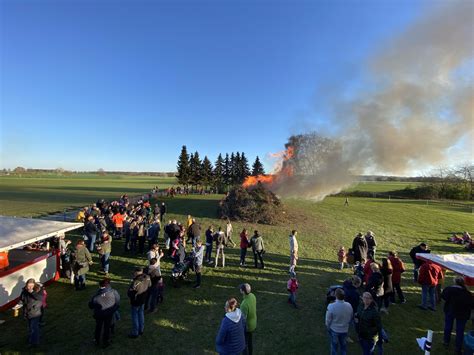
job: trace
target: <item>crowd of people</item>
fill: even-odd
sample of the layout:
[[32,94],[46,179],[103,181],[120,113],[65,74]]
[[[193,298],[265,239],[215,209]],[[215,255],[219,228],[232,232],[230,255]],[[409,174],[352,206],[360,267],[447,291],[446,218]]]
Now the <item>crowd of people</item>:
[[[353,341],[348,335],[350,329],[354,327],[363,355],[377,354],[383,354],[383,343],[388,341],[388,335],[383,327],[381,314],[389,314],[388,309],[391,304],[396,304],[395,294],[400,305],[406,303],[406,299],[401,287],[401,275],[406,271],[406,267],[396,251],[390,251],[386,256],[376,260],[376,249],[377,245],[374,233],[369,230],[365,235],[360,232],[356,235],[348,252],[341,246],[337,254],[340,270],[346,266],[353,267],[354,275],[344,281],[343,286],[332,286],[328,292],[328,305],[326,313],[326,325],[330,339],[330,349],[331,355],[347,353],[347,341]],[[426,243],[421,243],[411,249],[409,253],[414,266],[413,273],[413,281],[421,286],[421,304],[417,307],[423,310],[436,312],[436,305],[445,300],[444,308],[445,318],[443,342],[445,347],[449,348],[453,323],[456,322],[455,354],[461,354],[466,323],[471,317],[471,311],[474,307],[474,295],[467,289],[463,276],[455,276],[453,284],[442,289],[442,285],[446,271],[434,263],[417,258],[417,254],[431,252]]]
[[[136,267],[127,294],[131,309],[132,326],[128,337],[137,339],[145,332],[145,314],[156,312],[158,305],[163,302],[165,285],[161,269],[161,259],[167,257],[177,265],[189,260],[196,277],[194,288],[201,288],[203,263],[211,267],[225,267],[226,248],[238,246],[232,238],[234,231],[230,220],[222,227],[208,226],[201,240],[201,225],[189,214],[184,224],[172,219],[166,223],[167,207],[165,203],[151,205],[150,200],[145,197],[132,203],[125,194],[119,200],[108,203],[103,200],[81,210],[77,217],[84,222],[84,237],[76,242],[74,251],[69,249],[71,242],[60,235],[58,245],[60,251],[63,276],[72,276],[76,291],[86,289],[86,276],[93,262],[92,253],[97,252],[103,277],[97,290],[89,301],[96,324],[94,338],[96,344],[108,347],[116,323],[120,318],[120,294],[112,287],[109,275],[113,240],[124,239],[124,252],[133,255],[144,255],[147,261],[146,267]],[[329,334],[331,354],[347,354],[347,341],[354,341],[349,336],[350,329],[354,329],[363,354],[383,353],[383,343],[389,340],[383,325],[381,314],[389,314],[388,308],[395,303],[403,304],[407,302],[401,283],[406,267],[396,251],[390,251],[387,255],[376,258],[377,244],[374,233],[369,231],[365,234],[357,233],[348,251],[342,246],[337,253],[340,268],[353,267],[354,275],[344,281],[343,285],[331,288],[325,323]],[[454,321],[456,325],[455,351],[460,354],[466,324],[474,306],[473,296],[466,288],[463,277],[456,277],[453,285],[440,289],[445,273],[438,265],[417,258],[416,253],[430,253],[429,247],[423,242],[409,251],[414,265],[413,278],[421,287],[422,300],[419,309],[435,312],[437,304],[443,299],[445,316],[444,343],[448,348]],[[253,335],[257,326],[257,301],[250,285],[246,283],[239,286],[242,299],[240,303],[236,298],[228,298],[224,307],[225,314],[216,336],[216,351],[221,354],[253,353]],[[28,280],[22,294],[21,300],[29,328],[29,342],[33,345],[39,345],[40,326],[46,305],[46,290],[34,280]],[[255,229],[251,238],[246,228],[240,232],[240,250],[239,267],[247,267],[247,250],[252,251],[254,267],[264,269],[265,243],[260,233]],[[298,309],[296,297],[299,287],[296,272],[299,258],[298,249],[297,231],[293,229],[289,235],[289,278],[286,284],[289,304]]]

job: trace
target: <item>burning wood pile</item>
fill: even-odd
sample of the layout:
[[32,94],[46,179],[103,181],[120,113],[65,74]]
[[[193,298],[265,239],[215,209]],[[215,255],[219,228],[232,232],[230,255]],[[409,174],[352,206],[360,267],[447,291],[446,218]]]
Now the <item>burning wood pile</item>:
[[227,217],[231,219],[254,223],[261,223],[274,225],[281,221],[283,217],[283,206],[279,198],[272,192],[264,186],[260,181],[250,187],[238,186],[231,190],[226,197],[221,201],[219,210],[222,217]]

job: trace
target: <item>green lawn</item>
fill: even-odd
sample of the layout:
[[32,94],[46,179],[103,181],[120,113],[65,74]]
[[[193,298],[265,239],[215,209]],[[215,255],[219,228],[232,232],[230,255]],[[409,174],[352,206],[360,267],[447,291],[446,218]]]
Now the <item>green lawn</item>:
[[0,176],[0,215],[10,215],[27,217],[56,212],[61,212],[65,209],[76,208],[93,203],[100,198],[109,199],[116,199],[122,194],[137,195],[149,193],[154,186],[159,186],[160,189],[172,186],[175,182],[175,178],[140,176],[112,175],[103,176],[88,174],[77,174],[79,175],[65,176],[45,175],[39,177],[35,175],[11,176]]
[[[411,269],[407,254],[411,247],[422,241],[428,242],[435,253],[459,252],[462,247],[447,243],[446,238],[450,233],[473,229],[473,214],[443,204],[429,205],[415,201],[399,201],[364,198],[350,198],[350,207],[344,207],[344,197],[330,197],[319,203],[294,199],[284,201],[287,219],[278,226],[268,226],[233,223],[235,230],[258,228],[264,237],[267,249],[265,270],[243,269],[238,267],[238,249],[227,249],[226,269],[204,268],[203,286],[197,290],[191,288],[192,282],[175,289],[167,285],[164,302],[158,313],[146,316],[145,335],[138,340],[129,340],[126,336],[131,326],[126,290],[134,265],[145,265],[144,258],[124,254],[122,242],[114,242],[111,268],[113,283],[122,296],[122,320],[109,352],[128,353],[144,352],[173,354],[210,353],[214,352],[214,341],[223,313],[224,301],[231,296],[239,296],[237,286],[245,281],[252,285],[258,301],[258,327],[255,336],[256,354],[326,354],[329,346],[324,325],[325,295],[328,286],[341,283],[351,272],[337,269],[336,256],[339,245],[349,246],[356,232],[370,229],[376,233],[379,256],[392,249],[398,250]],[[82,292],[75,292],[72,286],[62,280],[48,287],[50,307],[47,311],[47,324],[43,330],[43,345],[39,350],[62,354],[67,352],[82,353],[100,352],[91,343],[94,325],[87,303],[100,277],[97,273],[98,266],[94,265],[89,276],[89,288]],[[443,314],[440,307],[436,313],[420,311],[415,307],[421,301],[420,288],[411,282],[411,271],[404,275],[402,286],[408,298],[408,304],[390,306],[390,315],[383,315],[383,323],[391,338],[385,348],[386,354],[420,354],[414,338],[425,335],[428,328],[434,330],[433,354],[449,354],[442,349]],[[187,214],[193,214],[205,228],[209,225],[224,226],[224,222],[215,218],[219,196],[190,196],[164,200],[169,204],[170,217],[184,222]],[[301,258],[297,270],[301,286],[297,297],[302,309],[296,310],[288,306],[286,287],[288,264],[288,233],[293,228],[298,229]],[[20,318],[12,318],[9,313],[1,316],[8,322],[0,328],[0,353],[25,352],[25,322]],[[109,186],[91,181],[90,186],[91,196],[112,196],[116,185]],[[11,187],[10,201],[23,199],[22,189]],[[166,260],[161,266],[167,282],[171,264]],[[128,182],[127,188],[149,188],[142,182]],[[349,344],[349,354],[360,354],[358,344]],[[8,205],[2,207],[7,214],[10,209]],[[39,205],[35,213],[43,213]],[[6,186],[2,183],[2,196]],[[46,182],[43,191],[48,191]]]

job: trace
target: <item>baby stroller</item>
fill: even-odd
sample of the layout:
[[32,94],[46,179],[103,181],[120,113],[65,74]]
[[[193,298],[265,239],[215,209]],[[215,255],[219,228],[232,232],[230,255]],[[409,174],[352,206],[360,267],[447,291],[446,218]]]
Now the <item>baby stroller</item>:
[[171,271],[171,280],[173,287],[178,287],[179,285],[179,281],[182,280],[186,280],[187,278],[188,271],[193,268],[193,257],[189,256],[188,256],[181,262],[177,261],[173,267]]

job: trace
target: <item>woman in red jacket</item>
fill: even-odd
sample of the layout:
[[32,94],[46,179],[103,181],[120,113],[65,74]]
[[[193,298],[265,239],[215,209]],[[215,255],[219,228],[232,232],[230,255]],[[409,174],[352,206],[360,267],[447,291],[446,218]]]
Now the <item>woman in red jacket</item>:
[[394,291],[390,297],[390,301],[395,304],[395,292],[397,293],[400,303],[406,303],[406,299],[400,286],[401,282],[401,275],[405,270],[405,266],[402,260],[398,256],[397,251],[392,251],[388,253],[388,258],[392,265],[393,270],[392,277],[392,282]]

